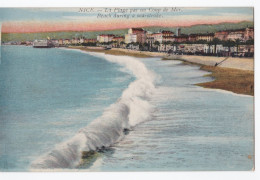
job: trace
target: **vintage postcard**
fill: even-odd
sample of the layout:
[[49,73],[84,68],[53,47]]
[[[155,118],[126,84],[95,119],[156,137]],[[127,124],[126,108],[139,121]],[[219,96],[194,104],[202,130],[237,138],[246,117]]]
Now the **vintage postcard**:
[[255,166],[254,135],[254,7],[248,7],[103,7],[101,8],[80,7],[76,8],[0,8],[1,26],[0,102],[0,172],[31,171],[146,171],[253,171]]

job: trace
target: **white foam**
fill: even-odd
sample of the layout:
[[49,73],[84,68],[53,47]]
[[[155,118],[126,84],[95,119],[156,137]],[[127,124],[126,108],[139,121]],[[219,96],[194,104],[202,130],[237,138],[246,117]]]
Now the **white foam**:
[[94,151],[100,148],[109,146],[121,140],[124,136],[124,130],[133,128],[135,126],[140,123],[151,119],[151,113],[154,108],[150,105],[149,100],[154,92],[155,88],[154,86],[155,74],[148,70],[144,64],[139,60],[135,58],[126,56],[119,56],[107,55],[99,53],[92,53],[87,52],[87,54],[100,57],[110,62],[118,64],[128,69],[137,79],[129,85],[117,102],[105,109],[102,116],[96,119],[86,127],[81,129],[76,135],[67,141],[57,145],[54,149],[35,160],[31,165],[32,170],[35,169],[50,169],[73,168],[77,166],[81,159],[81,153],[84,151]]

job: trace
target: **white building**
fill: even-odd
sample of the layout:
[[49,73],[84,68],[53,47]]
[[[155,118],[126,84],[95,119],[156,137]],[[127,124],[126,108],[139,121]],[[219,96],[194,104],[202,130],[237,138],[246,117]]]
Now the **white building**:
[[125,43],[128,43],[126,44],[134,42],[142,43],[142,44],[146,42],[146,31],[145,31],[141,28],[131,28],[128,30],[128,34],[125,34]]
[[101,34],[103,35],[98,35],[97,37],[97,41],[101,43],[105,43],[104,42],[106,43],[108,42],[112,42],[112,41],[115,35],[111,34]]
[[216,45],[216,52],[214,52],[215,50],[215,45],[212,45],[210,46],[206,44],[204,46],[204,52],[207,53],[219,53],[225,51],[225,47],[224,49],[223,45]]
[[125,37],[125,42],[126,44],[134,42],[135,44],[137,41],[137,35],[135,34],[126,34]]
[[154,37],[154,42],[158,41],[160,43],[164,42],[163,41],[163,34],[160,32],[156,33],[155,32],[152,36]]
[[168,45],[162,44],[160,44],[159,48],[158,46],[158,51],[169,52],[170,50],[174,51],[178,50],[177,49],[176,45],[172,45],[166,44]]

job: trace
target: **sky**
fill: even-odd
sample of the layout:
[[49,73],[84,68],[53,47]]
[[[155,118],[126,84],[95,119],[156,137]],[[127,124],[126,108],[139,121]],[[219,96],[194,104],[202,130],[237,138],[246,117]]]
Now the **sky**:
[[228,7],[190,8],[174,8],[168,7],[166,8],[98,8],[39,8],[0,8],[0,21],[2,25],[2,32],[7,33],[21,33],[40,32],[63,31],[95,31],[106,30],[123,29],[133,27],[146,27],[151,26],[174,27],[188,26],[200,24],[216,24],[226,22],[230,22],[253,21],[253,8],[247,7],[240,7],[232,8]]

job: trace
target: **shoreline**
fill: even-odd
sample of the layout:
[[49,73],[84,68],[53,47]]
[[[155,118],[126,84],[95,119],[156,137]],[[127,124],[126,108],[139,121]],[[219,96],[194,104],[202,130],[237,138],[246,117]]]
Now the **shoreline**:
[[214,78],[214,80],[209,82],[194,84],[205,88],[216,89],[220,89],[233,92],[234,93],[247,95],[254,96],[254,58],[244,58],[222,57],[205,56],[183,55],[167,55],[167,53],[163,53],[142,51],[131,50],[116,48],[117,49],[112,48],[111,50],[99,49],[89,49],[85,47],[79,46],[74,47],[67,47],[70,49],[77,49],[89,52],[98,52],[112,55],[123,56],[131,56],[139,58],[159,57],[163,60],[178,60],[183,61],[184,64],[191,64],[200,66],[200,69],[206,71],[211,72],[211,74],[205,75]]

